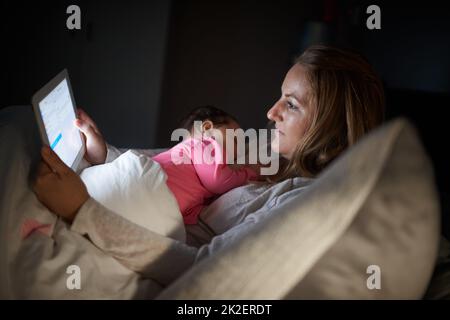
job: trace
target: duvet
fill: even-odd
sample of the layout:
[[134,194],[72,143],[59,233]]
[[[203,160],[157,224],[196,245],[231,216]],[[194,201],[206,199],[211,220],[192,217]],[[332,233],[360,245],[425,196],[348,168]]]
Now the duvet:
[[[0,299],[96,299],[100,298],[118,299],[154,298],[161,290],[161,285],[151,279],[144,279],[134,272],[125,267],[112,257],[105,254],[83,236],[70,231],[68,225],[47,210],[36,198],[30,187],[30,179],[39,157],[40,142],[31,107],[10,107],[0,112],[0,241]],[[79,276],[79,286],[74,285],[74,276]],[[82,286],[87,283],[91,285]]]

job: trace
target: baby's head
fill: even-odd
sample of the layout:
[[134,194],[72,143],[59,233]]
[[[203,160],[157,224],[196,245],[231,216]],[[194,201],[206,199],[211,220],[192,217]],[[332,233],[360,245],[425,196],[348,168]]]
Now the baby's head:
[[[193,135],[195,134],[195,130],[200,130],[201,132],[205,132],[211,129],[217,129],[221,131],[225,138],[225,129],[239,129],[240,127],[236,119],[236,118],[224,111],[213,106],[201,106],[203,107],[198,107],[191,111],[181,122],[179,127],[186,129]],[[201,122],[201,127],[194,127],[195,121]]]
[[[214,136],[219,132],[222,136],[223,146],[225,149],[227,144],[226,137],[226,129],[231,129],[235,130],[240,128],[240,127],[235,117],[222,110],[212,106],[203,106],[194,109],[182,120],[179,127],[188,130],[192,136],[201,136],[205,134]],[[197,120],[199,125],[201,122],[201,126],[195,126]],[[231,144],[237,144],[234,140]]]

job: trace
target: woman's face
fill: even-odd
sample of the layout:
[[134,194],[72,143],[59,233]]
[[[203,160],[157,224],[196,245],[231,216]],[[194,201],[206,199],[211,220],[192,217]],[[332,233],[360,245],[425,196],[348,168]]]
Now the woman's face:
[[296,147],[301,139],[304,135],[307,127],[311,118],[312,111],[309,102],[309,97],[311,90],[306,76],[306,72],[303,66],[296,64],[288,71],[283,82],[281,90],[281,97],[272,107],[267,113],[267,117],[271,120],[275,122],[276,132],[271,144],[271,149],[284,157],[290,159]]

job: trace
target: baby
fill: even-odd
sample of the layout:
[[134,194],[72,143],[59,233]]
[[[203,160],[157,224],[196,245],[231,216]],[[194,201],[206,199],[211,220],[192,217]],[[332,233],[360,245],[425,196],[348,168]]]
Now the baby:
[[[191,135],[170,149],[151,158],[160,164],[167,176],[167,186],[175,196],[185,224],[195,224],[202,209],[216,197],[236,187],[246,184],[248,180],[256,180],[259,175],[251,166],[231,167],[227,165],[227,151],[231,144],[236,155],[236,141],[227,141],[226,129],[237,130],[239,126],[235,118],[223,111],[214,107],[207,106],[194,109],[182,122],[181,127],[188,130]],[[201,124],[197,129],[193,124]]]
[[129,150],[119,155],[114,160],[107,163],[86,168],[80,174],[90,196],[108,209],[142,227],[180,241],[186,241],[185,224],[196,224],[201,210],[215,198],[233,188],[243,185],[249,180],[260,178],[255,170],[260,170],[258,165],[227,166],[226,161],[228,147],[234,152],[238,144],[227,140],[226,129],[238,129],[239,125],[233,117],[222,111],[213,107],[202,107],[194,110],[183,120],[185,139],[170,149],[151,158],[137,150]]

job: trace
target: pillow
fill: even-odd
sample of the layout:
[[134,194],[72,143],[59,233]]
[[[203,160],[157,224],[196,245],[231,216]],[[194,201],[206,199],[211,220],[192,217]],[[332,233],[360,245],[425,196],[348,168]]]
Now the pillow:
[[434,300],[441,300],[445,299],[446,300],[450,299],[450,244],[445,237],[441,236],[439,254],[435,269],[433,275],[426,293],[423,299]]
[[80,175],[85,184],[90,195],[104,206],[127,219],[141,226],[165,236],[185,242],[185,231],[182,217],[176,199],[166,184],[167,176],[158,163],[145,155],[133,150],[129,150],[110,163],[95,166],[84,169]]
[[422,297],[428,285],[437,257],[440,230],[439,205],[431,163],[422,146],[415,130],[406,119],[396,119],[372,132],[334,161],[307,189],[286,206],[271,208],[271,215],[255,226],[253,231],[215,255],[201,261],[157,297],[163,299],[372,299],[416,299]]

